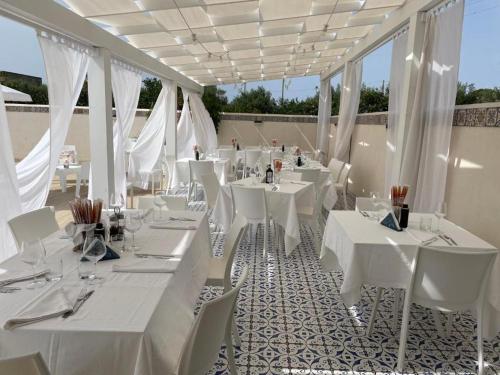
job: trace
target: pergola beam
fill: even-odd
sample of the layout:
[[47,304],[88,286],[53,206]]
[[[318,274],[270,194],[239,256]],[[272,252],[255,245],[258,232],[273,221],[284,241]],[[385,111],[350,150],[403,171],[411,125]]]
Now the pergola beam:
[[409,22],[410,18],[416,14],[431,9],[443,0],[408,0],[406,4],[399,9],[393,11],[385,21],[371,32],[368,36],[355,45],[349,52],[345,54],[333,64],[328,70],[321,74],[320,78],[325,79],[333,76],[342,70],[346,62],[356,60],[362,57],[378,47],[382,43],[383,43],[402,27]]
[[198,92],[203,93],[203,86],[202,86],[117,37],[107,32],[96,25],[51,0],[0,0],[0,14],[33,27],[53,31],[70,37],[89,45],[109,50],[113,57],[118,58],[147,72],[160,78],[172,80],[182,87]]

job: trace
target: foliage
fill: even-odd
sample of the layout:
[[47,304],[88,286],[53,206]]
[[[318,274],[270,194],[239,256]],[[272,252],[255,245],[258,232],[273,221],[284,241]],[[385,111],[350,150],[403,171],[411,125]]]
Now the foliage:
[[459,82],[457,88],[456,105],[468,104],[483,103],[496,102],[500,101],[500,87],[495,87],[491,89],[486,88],[480,89],[476,89],[474,84],[463,83]]
[[238,95],[223,109],[227,112],[240,113],[277,113],[278,106],[270,91],[265,90],[265,87],[259,86],[258,88],[247,91],[240,91]]
[[138,108],[152,110],[159,94],[162,88],[161,80],[154,78],[144,78],[139,98]]
[[361,89],[359,106],[358,113],[386,112],[388,109],[389,93],[389,89],[387,88],[382,91],[381,89],[370,87],[366,87],[364,84]]
[[214,123],[217,132],[221,117],[221,113],[223,109],[227,104],[227,98],[224,90],[220,89],[215,86],[209,86],[205,88],[202,98],[202,100]]

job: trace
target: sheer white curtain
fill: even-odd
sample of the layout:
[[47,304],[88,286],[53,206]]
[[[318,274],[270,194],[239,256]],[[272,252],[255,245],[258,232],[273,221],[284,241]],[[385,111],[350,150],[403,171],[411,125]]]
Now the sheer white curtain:
[[129,135],[132,128],[138,103],[142,80],[141,74],[132,68],[115,61],[111,65],[111,74],[112,88],[116,111],[116,120],[113,129],[114,162],[115,184],[115,198],[121,194],[126,200],[127,192],[127,184],[125,150]]
[[2,91],[0,86],[0,190],[2,194],[0,201],[0,262],[16,253],[16,245],[7,224],[7,221],[21,213],[21,205],[18,187],[18,184],[13,153]]
[[393,166],[395,153],[397,149],[398,135],[398,124],[400,119],[401,113],[402,84],[404,77],[408,36],[406,30],[396,34],[393,40],[389,89],[388,121],[386,135],[386,148],[385,179],[385,195],[388,196],[391,186],[397,185],[399,181],[399,166],[397,169]]
[[177,125],[177,149],[178,158],[182,158],[193,157],[193,145],[197,144],[197,141],[191,116],[189,104],[189,99],[191,94],[188,90],[182,89],[184,102],[179,121]]
[[215,152],[218,143],[214,123],[209,113],[206,109],[199,93],[190,93],[189,98],[189,103],[192,114],[192,119],[197,142],[205,153]]
[[409,202],[413,211],[426,212],[433,212],[438,208],[440,203],[444,198],[446,183],[449,150],[452,128],[453,114],[457,88],[464,6],[463,0],[455,4],[427,15],[424,38],[424,45],[420,64],[414,104],[404,151],[401,181],[410,186]]
[[162,81],[162,89],[158,97],[154,107],[132,150],[129,159],[129,180],[136,186],[143,189],[147,189],[149,182],[149,176],[160,158],[165,138],[165,134],[168,119],[173,117],[168,116],[168,111],[177,106],[171,102],[175,100],[175,91],[176,87],[172,81]]
[[320,87],[318,113],[318,120],[316,140],[316,149],[319,153],[321,162],[325,163],[328,152],[329,144],[331,109],[332,100],[331,79],[329,78],[320,81]]
[[22,209],[24,213],[44,206],[49,192],[51,182],[58,162],[58,158],[64,144],[72,115],[87,73],[89,48],[64,38],[44,33],[40,33],[38,37],[41,48],[46,70],[50,111],[50,127],[30,153],[16,166]]
[[343,78],[343,86],[341,96],[341,101],[336,136],[334,154],[335,158],[342,161],[348,161],[350,148],[350,143],[355,124],[356,118],[358,112],[362,79],[362,59],[356,61],[346,63]]

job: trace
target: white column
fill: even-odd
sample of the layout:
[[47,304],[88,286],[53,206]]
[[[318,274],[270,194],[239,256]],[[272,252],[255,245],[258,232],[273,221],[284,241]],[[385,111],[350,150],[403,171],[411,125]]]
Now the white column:
[[399,118],[396,145],[396,151],[393,157],[393,169],[398,172],[394,177],[394,181],[399,180],[401,174],[402,162],[406,140],[408,133],[408,129],[415,99],[415,93],[419,67],[423,44],[425,25],[421,13],[416,13],[410,19],[408,33],[408,37],[406,57],[405,68],[402,85],[401,109]]
[[328,156],[329,143],[331,108],[332,101],[331,90],[331,78],[329,77],[320,81],[320,87],[318,113],[318,120],[316,140],[316,150],[319,154],[319,159],[322,163],[326,163]]
[[168,101],[167,106],[167,126],[165,130],[166,155],[168,159],[175,160],[177,159],[177,84],[174,82],[172,85],[172,93],[167,98]]
[[113,139],[112,97],[111,76],[111,55],[109,50],[99,47],[97,56],[92,57],[89,64],[88,75],[89,118],[91,161],[91,185],[92,195],[93,199],[100,198],[108,202],[110,193],[114,191],[114,162]]

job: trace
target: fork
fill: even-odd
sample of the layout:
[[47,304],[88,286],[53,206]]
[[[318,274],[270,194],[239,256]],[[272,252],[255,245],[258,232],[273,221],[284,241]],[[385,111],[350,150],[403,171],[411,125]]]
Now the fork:
[[87,295],[87,290],[86,288],[82,288],[76,300],[73,305],[71,310],[64,313],[62,317],[65,318],[66,318],[73,314],[73,312],[75,309],[78,303],[85,298],[86,293]]

